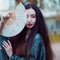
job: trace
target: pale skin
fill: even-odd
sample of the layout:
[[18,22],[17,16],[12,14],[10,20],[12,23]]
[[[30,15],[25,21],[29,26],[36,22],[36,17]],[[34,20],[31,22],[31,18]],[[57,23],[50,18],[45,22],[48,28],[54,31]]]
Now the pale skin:
[[12,53],[13,54],[12,50],[12,46],[9,40],[8,39],[8,43],[5,41],[3,41],[3,45],[2,45],[4,48],[9,58],[10,56],[11,58]]
[[[36,20],[36,13],[35,12],[32,8],[30,9],[25,10],[27,11],[27,18],[26,27],[28,28],[26,38],[27,39],[31,31],[31,28],[33,28],[35,24]],[[5,41],[3,41],[3,45],[2,45],[4,48],[9,58],[10,57],[11,57],[13,53],[12,48],[12,46],[9,40],[8,39],[8,43]]]

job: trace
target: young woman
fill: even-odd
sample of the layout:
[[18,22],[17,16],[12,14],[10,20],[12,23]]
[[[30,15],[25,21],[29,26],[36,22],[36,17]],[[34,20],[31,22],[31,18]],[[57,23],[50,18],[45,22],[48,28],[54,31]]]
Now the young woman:
[[53,60],[53,55],[52,50],[50,45],[50,41],[48,35],[47,30],[43,16],[40,10],[37,6],[32,4],[29,4],[25,6],[26,8],[27,16],[27,20],[26,25],[22,32],[16,36],[11,38],[9,43],[9,40],[8,43],[5,41],[3,42],[3,46],[6,51],[6,52],[9,58],[10,56],[11,60]]

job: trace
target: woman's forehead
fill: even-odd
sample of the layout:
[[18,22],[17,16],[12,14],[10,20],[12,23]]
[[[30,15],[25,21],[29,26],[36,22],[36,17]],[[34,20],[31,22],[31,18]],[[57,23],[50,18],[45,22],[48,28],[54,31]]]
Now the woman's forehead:
[[36,14],[35,10],[31,8],[26,10],[27,14]]

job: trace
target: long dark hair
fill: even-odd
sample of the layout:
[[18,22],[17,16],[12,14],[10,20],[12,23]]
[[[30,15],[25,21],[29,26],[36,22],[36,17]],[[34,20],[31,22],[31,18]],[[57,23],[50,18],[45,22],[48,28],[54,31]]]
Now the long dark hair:
[[53,55],[52,50],[50,45],[50,41],[48,36],[48,32],[46,26],[43,15],[42,14],[40,10],[36,5],[32,4],[28,4],[24,7],[26,7],[26,9],[30,9],[31,8],[35,10],[36,14],[36,22],[35,26],[31,29],[31,31],[30,35],[26,41],[25,37],[26,38],[27,27],[25,25],[25,27],[21,33],[16,36],[12,38],[11,39],[12,46],[13,48],[13,52],[18,55],[20,56],[24,56],[26,58],[30,56],[30,52],[29,54],[30,50],[30,49],[32,45],[33,39],[34,41],[34,36],[38,33],[41,35],[45,46],[46,54],[46,60],[53,60]]

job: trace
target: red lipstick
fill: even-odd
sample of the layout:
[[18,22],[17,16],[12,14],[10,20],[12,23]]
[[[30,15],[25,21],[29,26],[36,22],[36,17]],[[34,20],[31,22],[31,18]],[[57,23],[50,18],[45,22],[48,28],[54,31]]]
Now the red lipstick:
[[31,26],[33,24],[28,24],[26,25]]

